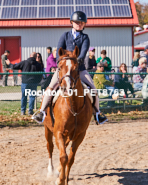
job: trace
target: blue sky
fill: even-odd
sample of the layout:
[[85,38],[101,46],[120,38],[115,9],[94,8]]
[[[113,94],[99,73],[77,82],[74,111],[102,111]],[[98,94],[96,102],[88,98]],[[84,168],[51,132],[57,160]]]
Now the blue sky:
[[[139,1],[139,2],[144,3],[148,3],[148,0],[139,0]],[[133,2],[137,2],[138,0],[133,0],[135,1]]]

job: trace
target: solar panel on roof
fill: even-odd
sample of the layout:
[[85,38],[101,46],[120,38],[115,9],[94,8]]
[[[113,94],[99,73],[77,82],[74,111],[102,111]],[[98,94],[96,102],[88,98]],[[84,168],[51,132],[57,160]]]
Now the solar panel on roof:
[[112,4],[128,4],[128,0],[111,0]]
[[4,6],[10,6],[19,5],[19,0],[4,0],[3,5]]
[[75,0],[75,4],[91,4],[91,0]]
[[124,16],[122,17],[129,15],[130,17],[130,14],[128,6],[113,6],[113,12],[115,16]]
[[110,6],[95,6],[94,9],[95,11],[95,15],[98,17],[111,17],[111,10]]
[[108,0],[93,0],[94,2],[94,4],[109,4],[111,2]]
[[87,14],[88,17],[93,17],[92,10],[92,6],[76,6],[76,11],[82,11]]
[[6,7],[2,9],[2,13],[1,18],[6,19],[17,18],[18,16],[18,12],[19,8],[17,7]]
[[39,5],[55,5],[55,0],[39,0]]
[[37,17],[37,7],[22,7],[21,9],[20,18],[32,18]]
[[130,17],[132,16],[130,7],[129,2],[129,0],[0,0],[1,15],[0,19],[9,19],[13,18],[18,19],[26,19],[37,18],[35,19],[42,18],[69,18],[74,11],[79,10],[85,12],[88,18],[91,17],[102,17]]
[[60,17],[70,17],[71,16],[71,12],[74,12],[74,7],[73,6],[69,6],[63,7],[65,6],[60,6],[60,8],[59,6],[57,10],[58,14],[57,16]]
[[57,0],[57,5],[73,5],[73,0],[68,0],[70,1],[64,0]]
[[42,18],[48,18],[49,17],[50,18],[55,17],[55,7],[39,7],[39,17]]
[[37,5],[37,0],[21,0],[21,5]]

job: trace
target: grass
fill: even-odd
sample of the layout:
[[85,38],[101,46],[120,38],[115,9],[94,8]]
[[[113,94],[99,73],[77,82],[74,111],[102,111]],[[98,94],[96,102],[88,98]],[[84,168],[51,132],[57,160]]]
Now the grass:
[[[26,115],[22,116],[21,115],[21,101],[0,101],[0,127],[9,126],[22,126],[37,125],[36,122],[34,122],[31,118],[31,116],[28,116],[28,111],[26,111]],[[38,103],[37,105],[39,108],[40,104],[40,103]],[[28,105],[27,103],[27,107],[28,109]]]
[[[128,105],[141,105],[142,103],[142,101],[140,100],[132,100],[132,104],[129,100],[129,102],[127,101],[125,101],[125,104]],[[103,107],[101,108],[106,107],[107,107],[107,101],[105,102],[100,102],[100,107]],[[115,106],[123,106],[123,102],[121,99],[119,104],[118,102],[117,104],[117,101],[115,101]]]
[[[21,116],[21,101],[0,101],[0,127],[9,126],[9,127],[28,126],[36,126],[39,125],[30,118],[32,117],[27,115],[28,111],[26,111],[26,115],[25,116]],[[146,111],[141,111],[141,109],[136,109],[132,108],[124,110],[113,109],[109,109],[105,111],[104,112],[108,118],[109,122],[112,123],[116,122],[118,123],[123,122],[127,122],[130,120],[148,119],[148,106],[147,108],[146,106],[142,109]],[[40,102],[38,102],[37,105],[38,109],[40,106]],[[27,103],[27,107],[28,109],[28,105]],[[93,122],[93,118],[92,116],[92,120]]]

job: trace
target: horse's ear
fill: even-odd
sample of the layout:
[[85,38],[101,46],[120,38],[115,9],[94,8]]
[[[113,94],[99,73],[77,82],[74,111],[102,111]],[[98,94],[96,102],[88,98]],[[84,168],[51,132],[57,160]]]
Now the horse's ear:
[[79,49],[76,45],[75,48],[73,52],[73,56],[74,54],[77,58],[79,55]]
[[60,56],[64,55],[64,51],[62,47],[61,46],[58,52],[59,56]]

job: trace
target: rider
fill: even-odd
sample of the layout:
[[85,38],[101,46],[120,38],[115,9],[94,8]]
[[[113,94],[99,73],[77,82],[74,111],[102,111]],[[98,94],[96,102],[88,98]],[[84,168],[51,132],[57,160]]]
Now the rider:
[[[71,16],[70,21],[72,25],[72,30],[68,32],[65,32],[61,37],[58,43],[57,52],[57,62],[59,57],[58,52],[59,48],[62,47],[62,48],[67,50],[72,51],[75,49],[75,46],[78,46],[80,55],[79,53],[78,59],[77,59],[79,64],[80,78],[83,82],[89,85],[92,89],[96,89],[93,83],[93,81],[89,74],[86,70],[85,68],[84,61],[85,58],[90,45],[90,41],[88,35],[83,33],[83,31],[87,21],[87,18],[84,12],[80,11],[75,11]],[[44,119],[46,114],[45,113],[46,108],[51,102],[51,96],[44,96],[42,103],[42,105],[40,111],[41,112],[34,116],[33,115],[33,119],[40,123],[43,122]],[[97,95],[95,104],[96,110],[96,119],[99,124],[100,122],[100,124],[105,122],[108,121],[106,117],[104,116],[105,117],[100,116],[99,105],[99,99]],[[50,91],[52,91],[54,87],[58,82],[58,78],[57,75],[58,71],[57,69],[55,73],[53,76],[50,85],[49,83],[49,87]]]

